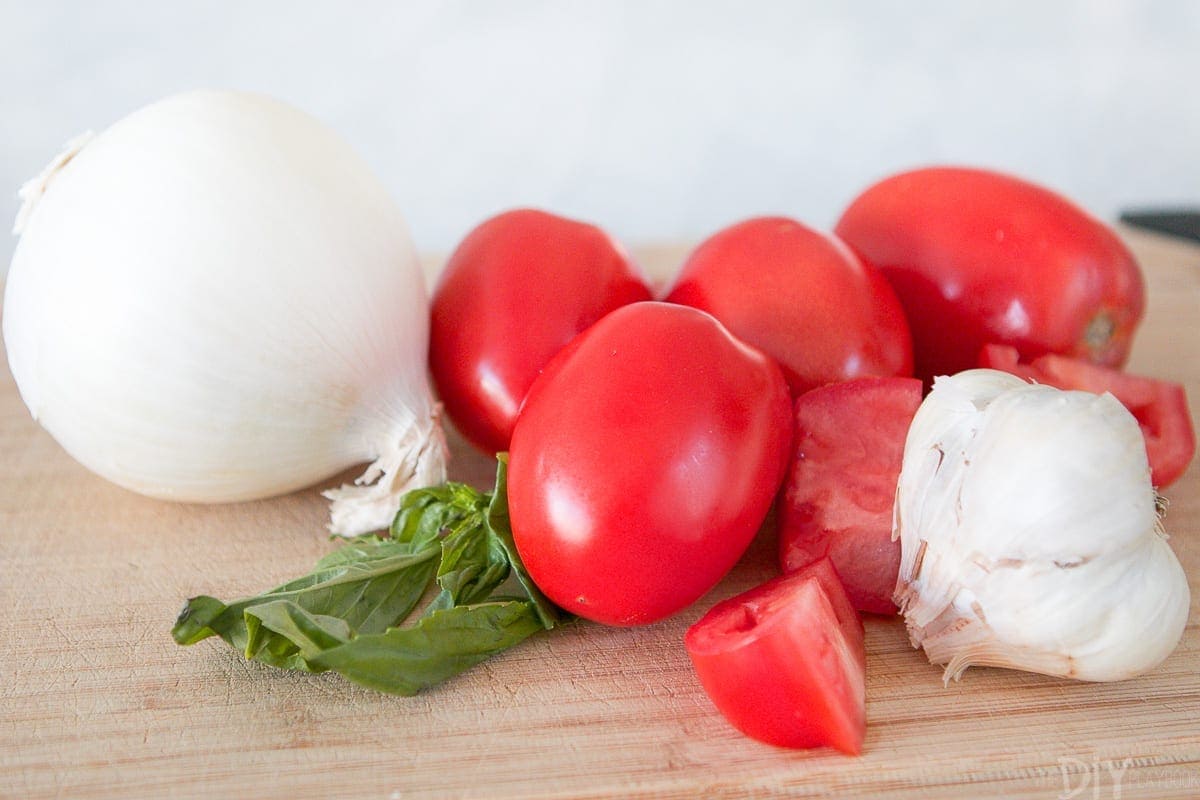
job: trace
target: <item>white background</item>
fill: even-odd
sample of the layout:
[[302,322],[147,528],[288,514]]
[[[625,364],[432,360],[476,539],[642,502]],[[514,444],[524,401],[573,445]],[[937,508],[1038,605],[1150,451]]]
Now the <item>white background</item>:
[[[1061,2],[572,2],[59,2],[0,0],[0,213],[5,228],[16,212],[15,191],[80,130],[101,129],[135,108],[175,91],[203,86],[251,89],[274,94],[322,118],[354,143],[392,189],[424,251],[445,251],[482,218],[509,207],[530,204],[597,222],[628,243],[696,239],[732,221],[763,212],[787,214],[829,228],[846,202],[873,180],[900,169],[933,162],[968,163],[1006,169],[1056,188],[1107,219],[1128,206],[1200,202],[1200,2],[1112,0]],[[0,240],[0,273],[8,264],[14,240]]]

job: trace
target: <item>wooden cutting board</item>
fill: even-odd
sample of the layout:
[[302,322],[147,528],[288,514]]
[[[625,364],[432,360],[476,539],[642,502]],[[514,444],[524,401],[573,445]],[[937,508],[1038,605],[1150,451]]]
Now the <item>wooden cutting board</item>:
[[[407,699],[376,694],[329,675],[292,674],[245,662],[215,639],[187,649],[175,645],[168,632],[185,597],[206,592],[226,599],[257,592],[305,571],[332,546],[323,535],[326,507],[316,488],[275,500],[228,506],[175,505],[139,497],[96,478],[72,461],[28,416],[5,367],[0,383],[0,797],[416,798],[437,797],[759,797],[821,795],[933,798],[1004,796],[1105,798],[1200,796],[1200,467],[1195,466],[1171,490],[1167,527],[1193,586],[1191,620],[1179,649],[1152,674],[1122,683],[1093,685],[1000,670],[970,669],[962,681],[944,688],[940,671],[910,647],[899,620],[867,621],[869,730],[863,757],[775,749],[744,738],[723,722],[693,678],[681,641],[684,629],[712,603],[773,575],[774,541],[760,540],[728,579],[699,606],[658,625],[624,631],[583,623],[532,640],[435,690]],[[1194,419],[1200,416],[1200,248],[1126,231],[1148,274],[1149,310],[1130,368],[1186,383]],[[492,466],[454,440],[453,477],[487,486]],[[665,276],[678,264],[678,249],[642,252],[648,272]]]

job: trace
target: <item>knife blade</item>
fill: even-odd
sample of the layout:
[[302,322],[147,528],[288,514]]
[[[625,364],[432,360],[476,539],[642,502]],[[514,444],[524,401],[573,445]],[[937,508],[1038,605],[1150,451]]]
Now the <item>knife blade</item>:
[[1200,243],[1200,209],[1141,209],[1123,211],[1120,215],[1120,220],[1127,224],[1157,232],[1189,239]]

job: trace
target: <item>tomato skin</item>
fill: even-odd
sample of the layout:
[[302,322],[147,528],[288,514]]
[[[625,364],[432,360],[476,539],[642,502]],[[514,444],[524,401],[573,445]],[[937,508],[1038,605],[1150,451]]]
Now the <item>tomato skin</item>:
[[430,366],[435,385],[447,413],[466,439],[486,453],[506,450],[521,403],[541,369],[569,341],[609,311],[632,302],[650,299],[650,290],[620,248],[605,232],[594,226],[536,210],[523,209],[506,212],[485,221],[469,233],[447,261],[431,301]]
[[1064,389],[1074,389],[1097,393],[1109,392],[1129,410],[1138,421],[1144,437],[1153,485],[1162,490],[1183,475],[1195,452],[1196,439],[1184,388],[1181,384],[1131,374],[1062,356],[1046,355],[1024,364],[1015,348],[999,345],[986,345],[980,353],[979,366],[1008,372],[1031,381]]
[[578,616],[608,625],[635,625],[653,622],[688,606],[715,585],[741,556],[763,521],[783,477],[792,434],[789,394],[781,372],[770,359],[734,338],[713,317],[695,309],[645,301],[616,310],[588,329],[552,360],[531,390],[514,429],[509,457],[508,488],[510,518],[517,550],[534,581],[552,601]]
[[912,375],[911,335],[901,305],[881,272],[861,262],[839,239],[783,217],[761,217],[738,223],[711,236],[688,257],[665,299],[709,311],[742,340],[763,350],[781,365],[794,396],[821,384],[867,375]]
[[900,297],[912,329],[916,375],[928,383],[933,376],[952,374],[974,366],[981,346],[988,343],[1011,344],[1027,359],[1053,352],[1116,368],[1124,364],[1144,309],[1144,286],[1140,270],[1131,253],[1111,229],[1059,195],[1018,178],[980,169],[934,167],[898,174],[867,188],[846,210],[834,229],[863,259],[881,269]]
[[897,614],[893,598],[901,557],[900,542],[892,539],[892,512],[908,429],[922,399],[922,383],[916,378],[891,377],[887,378],[863,378],[816,388],[796,399],[795,450],[777,507],[780,564],[783,572],[792,572],[826,556],[833,562],[855,609],[876,614]]
[[828,745],[849,754],[860,754],[865,733],[865,650],[863,625],[852,607],[830,562],[824,559],[716,605],[685,634],[685,645],[701,684],[718,709],[735,727],[752,738],[782,747],[805,748]]

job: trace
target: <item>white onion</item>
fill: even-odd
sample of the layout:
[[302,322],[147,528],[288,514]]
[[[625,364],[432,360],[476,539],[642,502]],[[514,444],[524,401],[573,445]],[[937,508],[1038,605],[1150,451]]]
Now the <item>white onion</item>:
[[403,217],[383,186],[343,140],[311,117],[269,98],[241,92],[197,91],[171,97],[137,111],[94,138],[78,141],[21,192],[27,202],[18,221],[19,240],[6,287],[3,328],[10,365],[23,399],[33,415],[74,458],[104,478],[148,496],[191,502],[228,502],[273,496],[315,484],[353,465],[375,460],[358,485],[333,492],[332,530],[345,536],[387,526],[403,490],[444,480],[445,445],[426,375],[429,299]]

